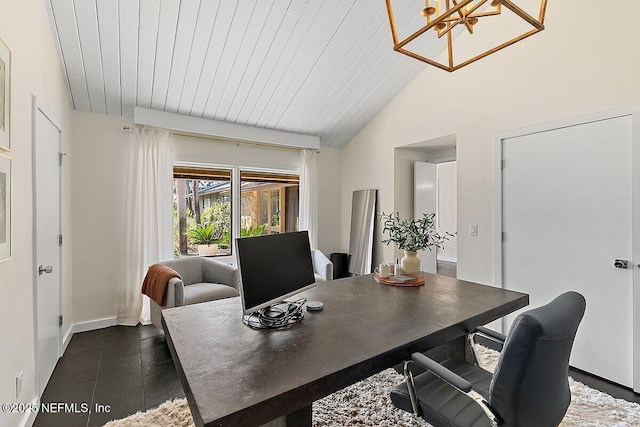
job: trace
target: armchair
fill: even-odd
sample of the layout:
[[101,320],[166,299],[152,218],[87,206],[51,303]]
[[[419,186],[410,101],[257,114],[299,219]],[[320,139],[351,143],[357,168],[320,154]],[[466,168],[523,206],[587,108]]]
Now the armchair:
[[[516,318],[506,339],[496,368],[493,374],[475,365],[462,361],[450,359],[439,364],[421,353],[414,353],[411,360],[427,370],[414,378],[410,368],[410,362],[405,363],[405,382],[396,387],[391,393],[392,403],[397,407],[420,416],[435,427],[516,427],[557,427],[562,420],[571,401],[568,379],[569,358],[574,339],[587,304],[581,294],[567,291],[546,305],[523,313]],[[482,328],[478,333],[486,338],[500,341],[504,339],[502,335]]]
[[334,279],[333,278],[333,264],[320,250],[316,249],[312,249],[311,251],[314,270],[314,275],[316,279],[316,282],[322,282]]
[[188,257],[160,262],[180,274],[182,279],[175,277],[168,282],[167,291],[167,301],[166,306],[162,307],[152,300],[150,302],[150,311],[152,324],[161,329],[161,309],[238,296],[238,287],[237,272],[236,268],[218,261],[204,257]]

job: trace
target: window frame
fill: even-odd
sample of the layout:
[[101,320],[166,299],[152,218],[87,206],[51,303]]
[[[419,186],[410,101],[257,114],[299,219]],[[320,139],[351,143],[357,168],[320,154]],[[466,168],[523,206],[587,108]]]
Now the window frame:
[[215,260],[236,266],[236,258],[235,251],[233,247],[233,241],[240,237],[241,229],[241,196],[241,172],[248,172],[291,175],[296,175],[300,178],[300,168],[285,169],[279,168],[273,168],[257,167],[242,165],[235,165],[211,163],[184,161],[174,159],[172,166],[172,172],[174,167],[180,167],[231,170],[231,210],[232,214],[231,223],[231,255],[226,255],[216,256]]

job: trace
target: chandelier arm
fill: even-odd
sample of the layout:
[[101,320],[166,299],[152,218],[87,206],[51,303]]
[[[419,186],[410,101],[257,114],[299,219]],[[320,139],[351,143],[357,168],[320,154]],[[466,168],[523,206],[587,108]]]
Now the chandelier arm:
[[459,25],[459,21],[457,20],[448,25],[446,30],[438,31],[438,37],[440,38],[445,35],[451,32],[452,29],[458,25]]
[[539,18],[539,22],[543,25],[544,25],[544,21],[546,10],[547,0],[542,0]]
[[451,72],[452,70],[447,67],[446,66],[435,61],[415,53],[402,48],[397,48],[396,51],[400,53],[404,54],[410,57],[441,69],[445,71]]
[[466,27],[470,34],[473,34],[473,25],[472,25],[467,21],[465,19],[464,23],[465,27]]
[[480,17],[493,16],[499,15],[502,13],[499,11],[493,10],[495,11],[485,12],[480,12],[476,14],[470,15],[468,16],[472,17],[476,17],[478,18]]
[[[464,16],[461,10],[459,8],[457,12],[460,17],[460,18],[464,18]],[[459,4],[457,0],[451,0],[454,6],[458,6]],[[448,4],[448,0],[447,1],[447,6],[449,6]],[[449,10],[449,7],[447,7],[447,10]]]
[[[471,35],[472,33],[473,35],[473,26],[469,23],[467,19],[465,19],[465,14],[463,14],[461,9],[459,9],[457,13],[458,13],[459,17],[458,22],[462,22]],[[459,5],[458,4],[457,0],[451,0],[455,7],[456,6]],[[447,0],[447,6],[448,4],[448,0]]]
[[449,64],[449,68],[452,72],[453,70],[454,65],[453,56],[453,42],[451,30],[449,28],[447,36],[448,48]]
[[391,0],[386,0],[386,4],[391,30],[394,46],[398,46],[398,40],[394,17],[392,9]]
[[525,11],[516,5],[510,0],[497,0],[501,3],[506,7],[526,21],[539,30],[544,30],[544,25],[540,22],[532,17]]

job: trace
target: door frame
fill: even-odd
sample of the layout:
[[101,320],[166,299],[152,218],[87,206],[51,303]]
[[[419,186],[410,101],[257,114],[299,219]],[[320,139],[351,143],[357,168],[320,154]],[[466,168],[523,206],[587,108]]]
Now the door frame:
[[[39,357],[40,349],[38,339],[38,277],[37,268],[38,264],[37,253],[37,213],[38,205],[37,201],[36,152],[37,140],[36,121],[38,112],[42,113],[59,132],[58,151],[62,153],[62,128],[59,121],[48,112],[50,111],[42,101],[34,95],[32,95],[32,190],[33,216],[32,226],[33,238],[32,242],[33,258],[32,268],[33,280],[33,309],[34,331],[35,369],[36,390],[40,399],[41,393]],[[58,315],[62,315],[62,276],[63,264],[62,249],[60,248],[59,252],[58,287],[59,300],[58,303]],[[60,234],[62,234],[62,172],[60,168],[58,187],[59,207],[59,226]],[[59,326],[58,331],[58,346],[57,357],[61,357],[62,345],[62,330]]]
[[[503,190],[502,174],[503,164],[503,144],[506,139],[523,136],[621,117],[632,116],[632,165],[640,165],[640,105],[635,105],[618,109],[587,115],[496,133],[494,140],[494,260],[494,281],[496,287],[504,288],[503,242]],[[640,167],[632,167],[632,203],[633,265],[632,269],[633,279],[633,386],[635,392],[640,392],[640,273],[635,270],[640,268]],[[505,333],[504,320],[495,323],[498,329]]]

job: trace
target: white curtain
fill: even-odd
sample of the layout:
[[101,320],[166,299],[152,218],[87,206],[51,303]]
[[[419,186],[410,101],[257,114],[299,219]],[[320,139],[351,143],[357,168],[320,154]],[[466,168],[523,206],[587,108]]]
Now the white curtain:
[[300,230],[308,230],[311,248],[316,250],[317,246],[317,235],[318,231],[317,218],[317,154],[316,150],[308,149],[304,149],[301,153],[300,193],[300,215],[299,226]]
[[148,298],[141,295],[141,285],[149,265],[162,260],[173,258],[172,219],[172,133],[165,131],[151,130],[136,126],[130,130],[129,137],[128,173],[126,178],[125,209],[125,233],[119,296],[118,325],[135,325],[140,321],[147,324],[150,318]]

